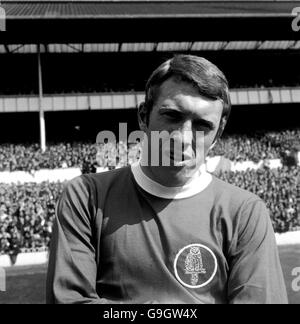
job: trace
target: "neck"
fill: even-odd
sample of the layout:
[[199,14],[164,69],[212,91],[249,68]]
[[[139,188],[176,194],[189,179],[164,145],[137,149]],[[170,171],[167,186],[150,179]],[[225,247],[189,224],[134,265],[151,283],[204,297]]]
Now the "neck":
[[[152,180],[164,186],[169,187],[181,187],[187,185],[192,182],[202,174],[206,172],[206,170],[205,165],[201,165],[201,167],[193,172],[192,175],[186,176],[179,176],[177,172],[173,170],[173,172],[168,169],[168,167],[163,167],[167,170],[166,171],[158,172],[153,171],[154,168],[158,168],[162,170],[164,170],[162,168],[158,167],[151,167],[140,164],[141,169],[146,176]],[[163,177],[158,177],[159,173],[163,175]]]

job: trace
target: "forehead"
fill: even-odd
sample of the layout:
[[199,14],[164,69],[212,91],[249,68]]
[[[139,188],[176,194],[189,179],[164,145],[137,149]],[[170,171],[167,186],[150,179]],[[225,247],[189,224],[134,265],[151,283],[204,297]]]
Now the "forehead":
[[155,105],[158,109],[167,107],[170,108],[179,109],[185,113],[190,113],[198,115],[202,117],[207,116],[214,116],[218,117],[222,115],[223,106],[221,101],[212,99],[202,96],[196,86],[189,82],[178,80],[174,78],[171,78],[162,83],[159,89]]

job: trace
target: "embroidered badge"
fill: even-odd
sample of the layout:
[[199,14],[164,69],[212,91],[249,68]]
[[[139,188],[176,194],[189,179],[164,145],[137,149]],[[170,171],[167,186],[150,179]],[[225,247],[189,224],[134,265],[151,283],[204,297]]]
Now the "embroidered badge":
[[212,250],[205,246],[201,244],[191,244],[181,249],[177,254],[174,261],[174,269],[177,280],[186,287],[195,289],[203,287],[209,284],[213,279],[216,273],[217,269],[217,260],[215,255]]

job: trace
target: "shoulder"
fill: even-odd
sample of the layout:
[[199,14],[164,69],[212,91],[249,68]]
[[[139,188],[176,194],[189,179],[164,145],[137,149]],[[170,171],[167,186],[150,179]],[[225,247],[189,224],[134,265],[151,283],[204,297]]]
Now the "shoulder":
[[239,228],[244,228],[251,223],[254,227],[256,223],[257,224],[262,224],[264,228],[265,226],[269,226],[270,219],[269,212],[265,203],[259,196],[253,193],[226,182],[215,177],[213,177],[214,205],[218,210],[221,210],[223,215],[234,225]]
[[275,238],[269,211],[264,201],[260,197],[255,194],[214,177],[213,181],[215,197],[215,204],[214,206],[225,221],[227,228],[231,234],[231,238],[229,250],[234,252],[243,241],[246,246],[250,242],[256,241],[261,242],[267,240],[270,244],[274,244]]
[[125,168],[116,169],[109,171],[98,173],[84,174],[75,178],[71,180],[66,183],[64,191],[64,195],[66,195],[71,199],[78,198],[86,200],[91,199],[100,203],[105,200],[107,195],[113,187],[121,190],[129,184],[131,174],[130,167],[123,167]]
[[213,175],[212,185],[213,183],[213,188],[216,199],[227,201],[229,203],[237,207],[248,203],[255,202],[259,201],[262,202],[261,198],[255,194],[249,191],[236,186],[222,180],[214,176]]
[[213,182],[215,197],[215,204],[226,214],[234,228],[240,233],[247,232],[252,234],[256,232],[258,236],[260,232],[263,233],[267,230],[271,230],[272,226],[269,211],[264,201],[260,197],[255,194],[214,177]]
[[90,215],[96,215],[98,208],[102,208],[106,198],[112,187],[117,188],[120,193],[124,190],[125,184],[120,185],[121,178],[128,178],[130,168],[124,168],[96,174],[84,174],[66,182],[62,193],[58,202],[57,209],[60,218],[72,217],[79,216],[76,218],[86,216],[86,220],[93,216]]
[[75,188],[79,189],[88,188],[92,189],[99,186],[99,184],[102,188],[103,186],[111,184],[122,179],[127,178],[130,174],[130,168],[128,167],[123,167],[125,168],[121,168],[103,172],[97,173],[84,174],[80,176],[74,178],[66,183],[66,188]]
[[83,175],[86,177],[87,181],[90,181],[95,187],[99,187],[99,185],[102,189],[105,187],[109,187],[113,185],[118,183],[119,184],[129,179],[131,175],[131,171],[130,166],[126,166],[128,167],[123,167],[121,168],[103,172],[99,173]]

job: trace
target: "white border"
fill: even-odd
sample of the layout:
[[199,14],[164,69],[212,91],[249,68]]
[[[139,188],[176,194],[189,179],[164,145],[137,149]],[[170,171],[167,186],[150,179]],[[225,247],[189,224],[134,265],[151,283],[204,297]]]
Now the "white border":
[[[177,280],[183,285],[189,288],[195,289],[203,287],[209,284],[213,279],[217,271],[217,260],[215,255],[212,251],[212,250],[201,244],[195,243],[186,246],[179,251],[176,256],[174,262],[174,269]],[[192,286],[187,284],[183,281],[181,279],[177,271],[177,262],[179,257],[183,251],[193,246],[198,246],[203,248],[207,250],[213,257],[215,263],[215,267],[213,273],[209,279],[205,282],[200,285],[196,286]]]

